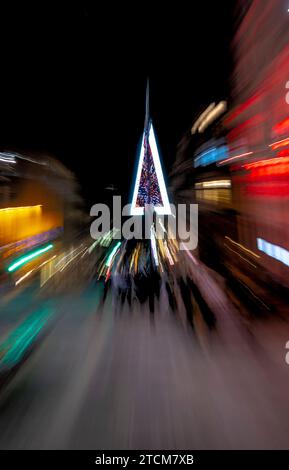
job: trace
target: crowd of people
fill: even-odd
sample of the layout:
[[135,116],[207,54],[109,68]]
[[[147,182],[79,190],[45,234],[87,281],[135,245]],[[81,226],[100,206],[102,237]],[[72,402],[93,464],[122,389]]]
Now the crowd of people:
[[141,248],[138,247],[138,257],[136,263],[132,263],[133,252],[135,253],[136,245],[126,246],[125,252],[122,256],[121,260],[115,268],[111,270],[108,276],[103,276],[101,280],[103,283],[103,293],[101,303],[102,307],[107,300],[108,296],[112,297],[114,307],[117,312],[121,312],[124,308],[129,310],[134,309],[137,302],[144,310],[146,305],[152,317],[159,311],[166,311],[179,317],[182,322],[194,329],[194,320],[196,312],[198,311],[209,329],[213,329],[216,323],[216,319],[214,314],[203,297],[198,287],[190,276],[189,271],[186,267],[184,260],[176,263],[172,266],[168,263],[162,263],[161,268],[155,264],[151,250],[150,245],[142,243]]

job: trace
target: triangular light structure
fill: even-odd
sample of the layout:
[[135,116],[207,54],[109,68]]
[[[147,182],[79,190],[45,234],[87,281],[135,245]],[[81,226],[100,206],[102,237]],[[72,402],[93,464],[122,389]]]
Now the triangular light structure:
[[156,213],[160,215],[167,215],[171,214],[171,210],[159,156],[155,135],[151,119],[149,117],[149,89],[147,84],[146,105],[146,113],[145,126],[143,134],[138,166],[130,212],[131,215],[143,215],[145,206],[147,204],[153,206]]

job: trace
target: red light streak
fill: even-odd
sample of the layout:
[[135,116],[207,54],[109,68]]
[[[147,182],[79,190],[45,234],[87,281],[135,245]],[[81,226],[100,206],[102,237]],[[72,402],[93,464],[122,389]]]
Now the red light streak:
[[284,131],[289,129],[289,118],[287,118],[277,124],[273,127],[273,132],[276,134],[282,134]]
[[269,159],[265,160],[262,160],[257,162],[253,162],[248,164],[243,165],[243,167],[247,170],[252,169],[269,166],[282,165],[288,163],[289,163],[289,157],[283,157],[277,158],[278,157]]
[[253,152],[246,152],[248,153],[244,153],[233,157],[231,157],[220,162],[219,161],[219,165],[222,164],[226,163],[233,160],[247,156],[253,154]]
[[273,143],[268,146],[272,148],[272,150],[275,150],[281,147],[283,147],[289,145],[289,138],[284,138],[286,139],[283,139],[279,141]]
[[287,197],[289,194],[289,185],[277,185],[273,183],[264,185],[257,184],[253,184],[248,187],[247,186],[246,192],[254,196],[271,197],[269,198],[276,197]]
[[233,110],[230,114],[225,120],[225,125],[229,125],[229,123],[233,121],[245,111],[258,101],[262,95],[262,92],[259,92],[254,95],[250,97],[247,101],[243,103]]

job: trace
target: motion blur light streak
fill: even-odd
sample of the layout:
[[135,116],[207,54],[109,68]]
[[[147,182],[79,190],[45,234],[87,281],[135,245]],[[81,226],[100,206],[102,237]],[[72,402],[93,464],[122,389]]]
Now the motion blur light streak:
[[257,268],[257,266],[255,265],[250,261],[235,250],[234,250],[226,244],[224,244],[225,247],[232,252],[255,268]]
[[283,135],[284,133],[284,131],[288,131],[289,127],[289,119],[288,117],[286,118],[277,124],[273,127],[273,131],[275,134],[279,134]]
[[55,265],[56,263],[54,262],[58,259],[57,255],[55,255],[50,258],[39,265],[36,269],[40,269],[40,288],[43,288],[44,285],[60,271],[58,267],[57,269]]
[[285,149],[278,151],[277,154],[278,157],[289,157],[289,149]]
[[5,154],[0,153],[0,161],[6,163],[11,163],[16,164],[15,158],[14,157],[6,156],[5,155]]
[[83,244],[80,245],[80,246],[74,249],[72,247],[68,254],[67,254],[61,257],[59,261],[55,264],[55,268],[60,270],[61,271],[63,270],[73,261],[81,254],[86,250],[86,247],[82,248],[83,246]]
[[247,248],[241,244],[231,239],[230,237],[226,236],[225,237],[226,239],[236,246],[237,246],[241,249],[245,251],[249,254],[257,258],[260,258],[260,256],[256,254],[256,253],[251,250]]
[[195,265],[198,265],[198,263],[196,259],[189,250],[186,249],[185,252],[188,257],[192,260]]
[[165,239],[164,244],[166,251],[169,262],[171,266],[174,265],[174,261],[171,255],[169,248],[167,244],[167,242]]
[[211,103],[199,117],[195,122],[192,127],[191,130],[191,134],[194,135],[200,125],[215,107],[215,103]]
[[155,227],[151,226],[151,236],[150,240],[151,240],[152,251],[156,266],[160,265],[159,264],[158,256],[157,252],[156,241],[154,228]]
[[257,238],[257,245],[259,250],[265,253],[269,256],[279,261],[287,266],[289,266],[289,251],[279,246],[266,241],[266,240],[259,238]]
[[51,316],[53,312],[50,308],[43,308],[43,309],[32,314],[14,330],[2,344],[0,344],[0,366],[11,367],[19,362],[40,332]]
[[214,181],[207,181],[194,184],[197,189],[204,188],[230,188],[231,186],[231,181],[229,180],[218,180]]
[[15,282],[15,286],[17,286],[28,277],[30,276],[30,273],[31,275],[33,271],[34,273],[34,269],[31,270],[26,273],[26,274],[21,277]]
[[49,245],[41,249],[35,251],[29,254],[22,257],[17,261],[12,264],[12,265],[8,267],[8,271],[11,272],[15,271],[17,269],[21,266],[27,263],[31,260],[37,257],[53,248],[53,244],[49,244]]
[[220,162],[219,161],[219,165],[222,165],[232,161],[233,160],[237,159],[241,159],[242,158],[253,154],[253,152],[251,151],[249,152],[248,152],[238,155],[234,156]]
[[206,166],[214,163],[226,158],[228,154],[228,151],[227,146],[223,145],[219,147],[213,147],[197,156],[194,161],[194,167],[196,168],[200,166]]
[[[13,211],[12,212],[24,211],[28,211],[32,209],[38,209],[42,207],[41,205],[34,205],[36,206],[32,206],[14,207],[4,208],[0,209],[0,213],[3,212],[9,211],[9,212]],[[0,215],[1,217],[1,213]]]
[[65,270],[69,264],[71,264],[75,259],[86,251],[86,247],[82,248],[82,249],[80,248],[79,250],[81,251],[78,251],[75,255],[70,257],[66,263],[62,266],[61,266],[60,270],[61,272]]
[[[9,243],[0,247],[0,252],[2,252],[3,259],[8,257],[19,251],[27,250],[32,247],[36,245],[41,245],[50,240],[55,239],[62,235],[62,228],[57,228],[59,229],[54,229],[38,233],[27,238],[21,239],[15,242]],[[17,216],[17,222],[21,218]],[[4,228],[0,226],[2,229]],[[2,222],[3,224],[3,219]]]
[[[278,177],[282,178],[286,177],[289,173],[289,157],[274,157],[276,158],[264,160],[244,165],[243,166],[245,169],[251,171],[250,176],[251,179],[256,180],[264,178],[268,179],[270,177]],[[275,189],[280,189],[279,187]]]
[[35,164],[45,166],[47,166],[47,162],[41,160],[37,160],[30,157],[26,155],[24,155],[14,152],[15,153],[9,152],[0,152],[0,156],[3,158],[7,158],[6,157],[11,159],[11,163],[17,163],[16,160],[17,159],[18,159],[29,162]]
[[220,103],[213,108],[211,112],[208,113],[202,121],[199,127],[198,128],[198,132],[200,133],[204,132],[207,127],[216,119],[227,110],[227,105],[226,101],[221,101]]
[[245,102],[240,105],[237,106],[234,110],[230,112],[229,116],[225,116],[224,121],[224,122],[226,126],[230,126],[231,123],[237,120],[238,117],[240,116],[251,107],[260,101],[261,96],[262,98],[262,92],[258,92],[251,96]]
[[283,157],[277,158],[278,157],[264,160],[253,162],[252,163],[243,165],[244,168],[248,170],[258,168],[275,166],[276,165],[278,166],[289,162],[289,157]]
[[286,139],[283,139],[279,141],[273,143],[269,145],[270,148],[271,146],[273,150],[275,150],[281,147],[288,146],[289,146],[289,138],[284,138]]
[[121,242],[119,241],[112,250],[107,259],[106,264],[105,262],[106,267],[110,268],[113,259],[115,255],[119,249],[121,245]]

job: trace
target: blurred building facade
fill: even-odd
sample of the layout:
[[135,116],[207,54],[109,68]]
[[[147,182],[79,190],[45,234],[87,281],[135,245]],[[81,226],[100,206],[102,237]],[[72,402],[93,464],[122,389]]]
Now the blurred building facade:
[[[207,263],[222,272],[229,273],[256,292],[273,283],[289,287],[289,222],[288,213],[289,191],[289,35],[289,6],[285,0],[253,0],[249,2],[239,2],[236,33],[232,45],[234,60],[231,83],[231,96],[228,103],[228,111],[220,114],[210,121],[207,116],[213,115],[216,105],[197,116],[190,131],[185,134],[180,144],[171,177],[172,187],[176,202],[188,201],[199,203],[199,256]],[[202,122],[208,122],[208,126],[201,126]]]
[[0,153],[0,236],[1,270],[2,274],[6,271],[8,263],[15,258],[36,248],[54,240],[63,240],[77,236],[81,225],[82,211],[82,200],[79,193],[79,186],[72,172],[56,159],[49,156],[24,155],[16,152],[5,151]]
[[228,162],[232,179],[233,196],[237,214],[238,243],[256,253],[259,258],[254,258],[274,279],[283,284],[289,286],[288,279],[289,231],[287,206],[289,194],[289,102],[287,95],[289,60],[289,23],[288,2],[281,0],[253,0],[238,29],[233,42],[233,47],[235,62],[232,78],[232,108],[223,121],[227,140],[229,157]]

